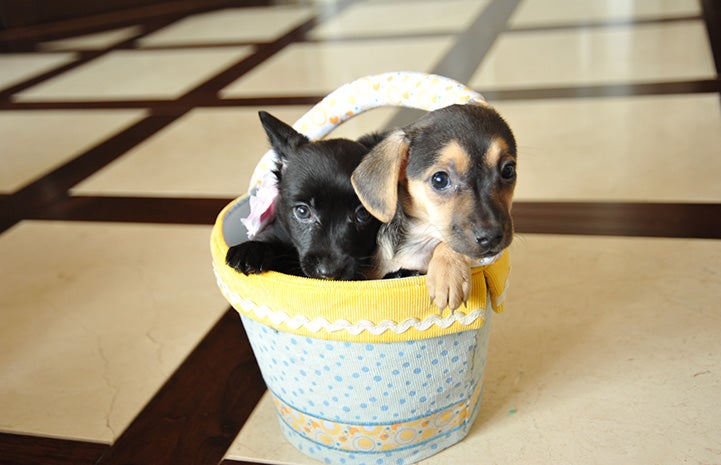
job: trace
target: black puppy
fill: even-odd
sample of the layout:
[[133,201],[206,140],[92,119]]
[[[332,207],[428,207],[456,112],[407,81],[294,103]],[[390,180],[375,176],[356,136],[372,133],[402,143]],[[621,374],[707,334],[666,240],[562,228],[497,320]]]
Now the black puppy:
[[348,280],[364,278],[376,245],[376,236],[380,223],[362,206],[350,182],[350,175],[377,140],[372,137],[361,138],[358,142],[346,139],[331,139],[312,142],[290,126],[266,112],[259,112],[260,119],[279,161],[274,172],[278,182],[279,193],[275,207],[275,218],[252,240],[230,247],[225,259],[228,265],[247,275],[271,270],[310,278]]

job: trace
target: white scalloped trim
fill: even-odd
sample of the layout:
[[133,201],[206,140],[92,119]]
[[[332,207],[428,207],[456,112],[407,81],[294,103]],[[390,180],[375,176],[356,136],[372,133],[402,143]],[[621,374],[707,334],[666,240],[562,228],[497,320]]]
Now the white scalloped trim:
[[[239,306],[249,312],[253,312],[257,319],[268,320],[275,325],[286,325],[294,331],[302,327],[313,333],[324,330],[330,333],[344,331],[352,335],[356,336],[365,331],[377,336],[389,331],[401,334],[413,328],[419,331],[425,331],[434,326],[446,329],[455,323],[459,323],[464,326],[470,326],[478,320],[485,321],[485,309],[478,308],[467,314],[454,313],[445,318],[438,315],[432,315],[422,320],[411,318],[399,323],[389,320],[384,320],[377,324],[367,320],[361,320],[354,324],[346,320],[341,319],[331,322],[324,318],[318,318],[311,320],[302,315],[292,317],[283,311],[274,311],[264,305],[258,305],[254,302],[244,298],[229,289],[219,276],[214,266],[214,270],[219,288],[226,299],[235,307]],[[497,301],[502,301],[501,296]]]

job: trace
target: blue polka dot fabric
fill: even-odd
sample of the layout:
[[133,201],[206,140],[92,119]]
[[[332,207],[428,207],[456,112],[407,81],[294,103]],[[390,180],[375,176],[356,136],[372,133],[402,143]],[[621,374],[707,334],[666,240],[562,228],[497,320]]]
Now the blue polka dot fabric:
[[459,441],[465,436],[477,413],[482,389],[482,376],[485,366],[490,323],[489,319],[480,330],[464,331],[428,339],[386,343],[363,343],[321,340],[278,331],[242,315],[243,322],[266,383],[274,397],[282,429],[288,440],[304,453],[327,463],[340,463],[373,465],[414,463]]

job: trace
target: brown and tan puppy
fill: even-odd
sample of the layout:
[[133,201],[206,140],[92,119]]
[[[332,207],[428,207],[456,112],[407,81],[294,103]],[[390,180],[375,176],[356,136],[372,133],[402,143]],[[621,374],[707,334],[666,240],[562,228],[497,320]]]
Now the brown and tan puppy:
[[470,269],[472,262],[497,255],[512,242],[513,227],[510,213],[513,193],[516,182],[516,144],[512,131],[500,115],[487,104],[475,103],[464,105],[454,105],[430,112],[411,125],[385,134],[382,141],[367,155],[352,175],[353,186],[364,207],[373,215],[384,223],[379,231],[373,278],[399,277],[426,273],[431,301],[443,310],[447,306],[454,310],[467,301],[470,291]]

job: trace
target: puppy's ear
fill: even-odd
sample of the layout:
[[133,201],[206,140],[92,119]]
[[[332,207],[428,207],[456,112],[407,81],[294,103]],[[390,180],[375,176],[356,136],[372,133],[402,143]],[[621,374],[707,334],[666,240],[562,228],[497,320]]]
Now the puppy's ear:
[[364,207],[375,217],[385,223],[390,222],[396,212],[398,197],[398,184],[402,177],[402,172],[405,168],[408,154],[409,144],[405,133],[400,129],[391,133],[368,153],[352,174],[351,179],[355,191]]
[[265,111],[259,111],[259,117],[273,149],[278,155],[282,162],[288,159],[289,154],[292,154],[300,145],[310,142],[307,137],[299,133],[289,125],[283,122]]

